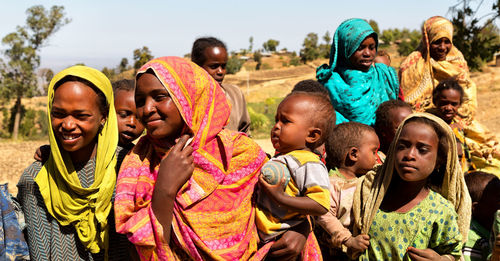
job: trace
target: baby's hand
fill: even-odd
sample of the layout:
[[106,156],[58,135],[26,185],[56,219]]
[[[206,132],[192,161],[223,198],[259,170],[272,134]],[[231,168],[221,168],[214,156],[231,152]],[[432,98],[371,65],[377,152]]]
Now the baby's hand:
[[183,135],[171,149],[171,150],[167,156],[161,160],[160,166],[158,172],[157,182],[155,186],[159,186],[163,190],[167,191],[172,196],[176,195],[178,191],[189,179],[194,171],[193,156],[192,157],[193,148],[187,144],[189,137],[188,135]]
[[365,234],[361,234],[354,237],[349,238],[344,244],[347,246],[349,255],[354,258],[356,258],[361,254],[367,249],[369,245],[369,241],[370,237]]
[[270,197],[275,201],[279,202],[280,197],[285,195],[284,191],[285,189],[285,178],[282,178],[277,184],[273,185],[269,184],[264,178],[262,174],[260,174],[259,177],[259,187]]

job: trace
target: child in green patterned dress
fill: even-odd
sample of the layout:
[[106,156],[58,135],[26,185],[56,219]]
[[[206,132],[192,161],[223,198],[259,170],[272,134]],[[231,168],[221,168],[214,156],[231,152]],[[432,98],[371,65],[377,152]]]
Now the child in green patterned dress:
[[454,260],[461,257],[462,239],[467,237],[471,206],[470,198],[458,162],[456,144],[452,131],[446,123],[435,116],[425,113],[417,113],[410,116],[401,124],[389,149],[386,161],[376,172],[370,172],[363,177],[354,195],[353,207],[355,223],[353,235],[368,233],[370,237],[370,244],[367,250],[360,256],[361,260]]

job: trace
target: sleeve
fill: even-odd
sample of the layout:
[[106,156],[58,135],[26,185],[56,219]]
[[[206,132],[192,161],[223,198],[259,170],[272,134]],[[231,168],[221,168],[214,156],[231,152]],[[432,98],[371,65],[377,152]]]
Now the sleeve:
[[306,196],[310,198],[321,205],[326,209],[329,210],[330,206],[330,201],[329,182],[328,173],[326,167],[319,161],[317,162],[308,162],[296,169],[294,173],[297,186],[302,196]]
[[35,260],[43,255],[47,256],[47,248],[43,240],[39,239],[51,234],[50,228],[47,219],[44,201],[35,183],[34,179],[42,166],[41,162],[36,161],[23,172],[17,185],[18,189],[17,199],[20,205],[25,218],[24,220],[25,224],[25,235],[26,241],[29,246],[29,250],[31,257]]
[[462,243],[462,239],[457,222],[457,218],[458,216],[454,210],[447,204],[443,204],[441,208],[443,212],[440,219],[436,220],[433,226],[433,230],[431,237],[429,241],[429,247],[441,255],[445,255],[447,254],[452,255],[456,258],[461,257],[463,244]]
[[337,213],[340,202],[340,187],[336,181],[332,181],[330,185],[330,204],[330,208],[328,212],[324,215],[318,217],[317,222],[331,237],[331,241],[332,245],[336,248],[341,248],[343,243],[347,240],[352,236],[351,232],[346,228],[343,225],[337,217]]

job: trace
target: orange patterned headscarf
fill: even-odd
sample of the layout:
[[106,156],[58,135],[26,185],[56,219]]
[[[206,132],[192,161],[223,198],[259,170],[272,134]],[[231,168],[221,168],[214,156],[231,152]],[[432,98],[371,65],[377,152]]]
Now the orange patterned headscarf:
[[168,91],[193,136],[192,143],[195,169],[191,177],[178,192],[174,205],[171,241],[169,245],[164,242],[163,229],[152,211],[151,201],[161,158],[168,153],[169,148],[162,148],[147,135],[140,140],[133,150],[123,161],[117,182],[115,209],[117,231],[128,235],[129,240],[134,244],[142,260],[172,259],[221,260],[260,259],[267,249],[257,250],[258,236],[256,232],[253,207],[251,201],[259,170],[266,159],[265,153],[250,139],[243,134],[223,129],[229,117],[230,107],[221,88],[207,72],[192,62],[176,57],[163,57],[149,61],[139,70],[138,75],[151,70]]
[[424,111],[432,107],[432,92],[435,86],[441,81],[452,77],[456,77],[465,92],[464,102],[459,111],[459,116],[470,121],[477,106],[476,95],[476,85],[471,81],[468,68],[467,63],[462,54],[454,45],[444,61],[436,61],[430,57],[430,44],[436,40],[446,37],[453,43],[453,24],[445,18],[438,16],[434,16],[425,21],[422,31],[422,39],[419,47],[417,51],[411,53],[401,64],[399,73],[400,85],[403,91],[405,97],[405,101],[411,104],[418,111]]

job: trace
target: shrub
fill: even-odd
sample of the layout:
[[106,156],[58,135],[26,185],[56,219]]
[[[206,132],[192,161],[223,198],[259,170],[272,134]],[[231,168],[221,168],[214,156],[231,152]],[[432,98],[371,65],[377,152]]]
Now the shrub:
[[228,61],[226,65],[227,73],[230,74],[234,74],[240,71],[243,64],[243,60],[242,62],[238,57],[234,56],[230,56],[232,57],[228,59]]

